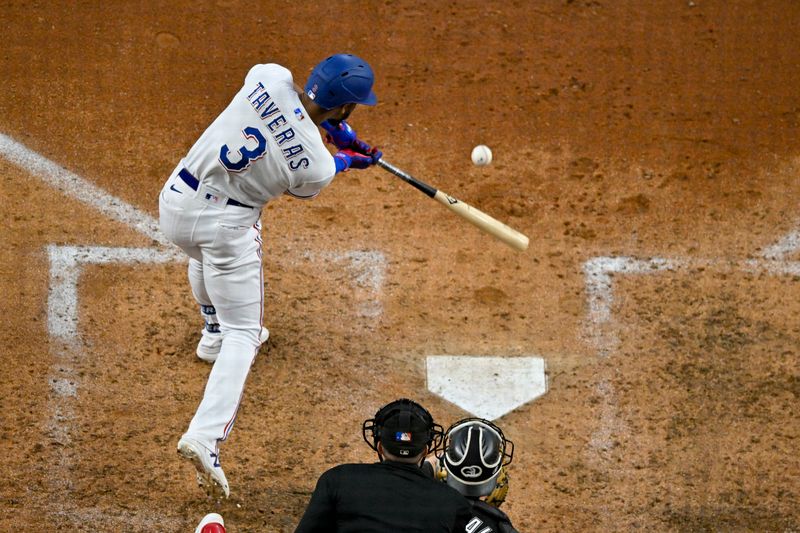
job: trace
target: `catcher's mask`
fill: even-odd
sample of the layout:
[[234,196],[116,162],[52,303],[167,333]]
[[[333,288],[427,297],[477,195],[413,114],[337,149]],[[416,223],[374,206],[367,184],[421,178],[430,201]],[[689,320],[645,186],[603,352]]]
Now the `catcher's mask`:
[[445,433],[444,467],[447,473],[446,482],[465,496],[478,498],[490,494],[494,488],[502,466],[508,465],[513,459],[513,442],[506,439],[501,429],[490,421],[478,418],[467,418],[454,423]]
[[376,96],[372,89],[374,78],[374,74],[369,64],[361,58],[351,54],[337,54],[327,58],[315,66],[308,79],[304,89],[308,97],[324,109],[331,109],[345,104],[352,103],[372,106],[378,102]]
[[398,457],[413,457],[419,454],[428,446],[431,452],[439,449],[441,445],[443,436],[442,426],[434,422],[431,414],[419,404],[409,399],[398,399],[386,405],[377,411],[374,418],[366,420],[362,425],[362,435],[365,441],[373,450],[377,451],[377,443],[381,442],[385,450]]

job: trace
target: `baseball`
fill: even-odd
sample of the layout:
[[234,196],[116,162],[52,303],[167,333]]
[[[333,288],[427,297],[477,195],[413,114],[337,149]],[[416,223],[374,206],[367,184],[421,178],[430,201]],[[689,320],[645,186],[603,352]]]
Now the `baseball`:
[[473,163],[478,166],[484,166],[490,164],[492,160],[492,153],[489,147],[485,145],[478,145],[473,148],[471,155],[471,158]]

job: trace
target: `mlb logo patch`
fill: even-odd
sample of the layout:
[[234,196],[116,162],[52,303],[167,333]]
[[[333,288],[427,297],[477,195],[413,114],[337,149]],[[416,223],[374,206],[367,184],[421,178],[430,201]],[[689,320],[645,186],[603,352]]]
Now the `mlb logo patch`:
[[396,432],[396,435],[395,440],[398,442],[411,442],[412,438],[412,434],[409,432]]
[[303,120],[305,118],[300,108],[296,108],[294,111],[295,114],[297,119],[299,120]]
[[219,203],[221,199],[220,197],[206,192],[205,199],[213,203]]

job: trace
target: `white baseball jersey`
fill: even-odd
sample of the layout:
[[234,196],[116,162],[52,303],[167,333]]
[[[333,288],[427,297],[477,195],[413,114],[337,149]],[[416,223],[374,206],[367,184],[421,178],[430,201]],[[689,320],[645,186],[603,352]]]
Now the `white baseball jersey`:
[[205,131],[182,161],[182,165],[202,183],[239,202],[258,209],[271,199],[286,193],[305,198],[313,197],[333,180],[335,172],[334,159],[325,146],[317,127],[307,115],[294,88],[292,73],[278,64],[261,64],[251,68],[242,87],[227,107]]

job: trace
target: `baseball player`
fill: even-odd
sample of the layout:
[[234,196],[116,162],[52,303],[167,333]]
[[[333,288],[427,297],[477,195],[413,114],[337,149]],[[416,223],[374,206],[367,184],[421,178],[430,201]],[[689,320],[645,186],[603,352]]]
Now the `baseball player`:
[[363,422],[361,435],[371,448],[377,452],[380,462],[369,464],[345,464],[329,469],[319,479],[307,508],[295,533],[327,532],[350,532],[371,533],[412,531],[439,532],[465,532],[471,516],[469,503],[455,490],[431,478],[421,467],[426,455],[440,446],[442,437],[442,430],[425,408],[409,399],[399,399],[379,409],[373,418]]
[[[342,170],[367,168],[380,160],[381,152],[360,140],[346,121],[357,105],[376,105],[373,70],[365,60],[350,54],[334,54],[314,67],[303,90],[295,86],[291,72],[278,64],[262,64],[252,67],[232,101],[203,133],[166,181],[159,197],[161,231],[189,256],[188,278],[205,324],[196,352],[198,357],[213,364],[201,403],[178,445],[178,453],[194,463],[200,485],[213,497],[229,496],[229,486],[219,461],[219,444],[228,438],[235,420],[246,379],[260,345],[268,340],[269,332],[263,325],[263,285],[260,214],[265,203],[284,194],[303,199],[313,198]],[[317,126],[327,130],[327,139],[339,149],[333,156],[327,149]]]
[[508,479],[505,467],[513,460],[513,442],[506,439],[501,429],[490,421],[478,418],[465,418],[453,424],[445,433],[444,453],[433,464],[439,478],[444,478],[447,484],[460,492],[470,501],[472,508],[472,517],[467,526],[467,531],[473,533],[519,533],[513,527],[509,518],[499,507],[505,500],[508,490]]

